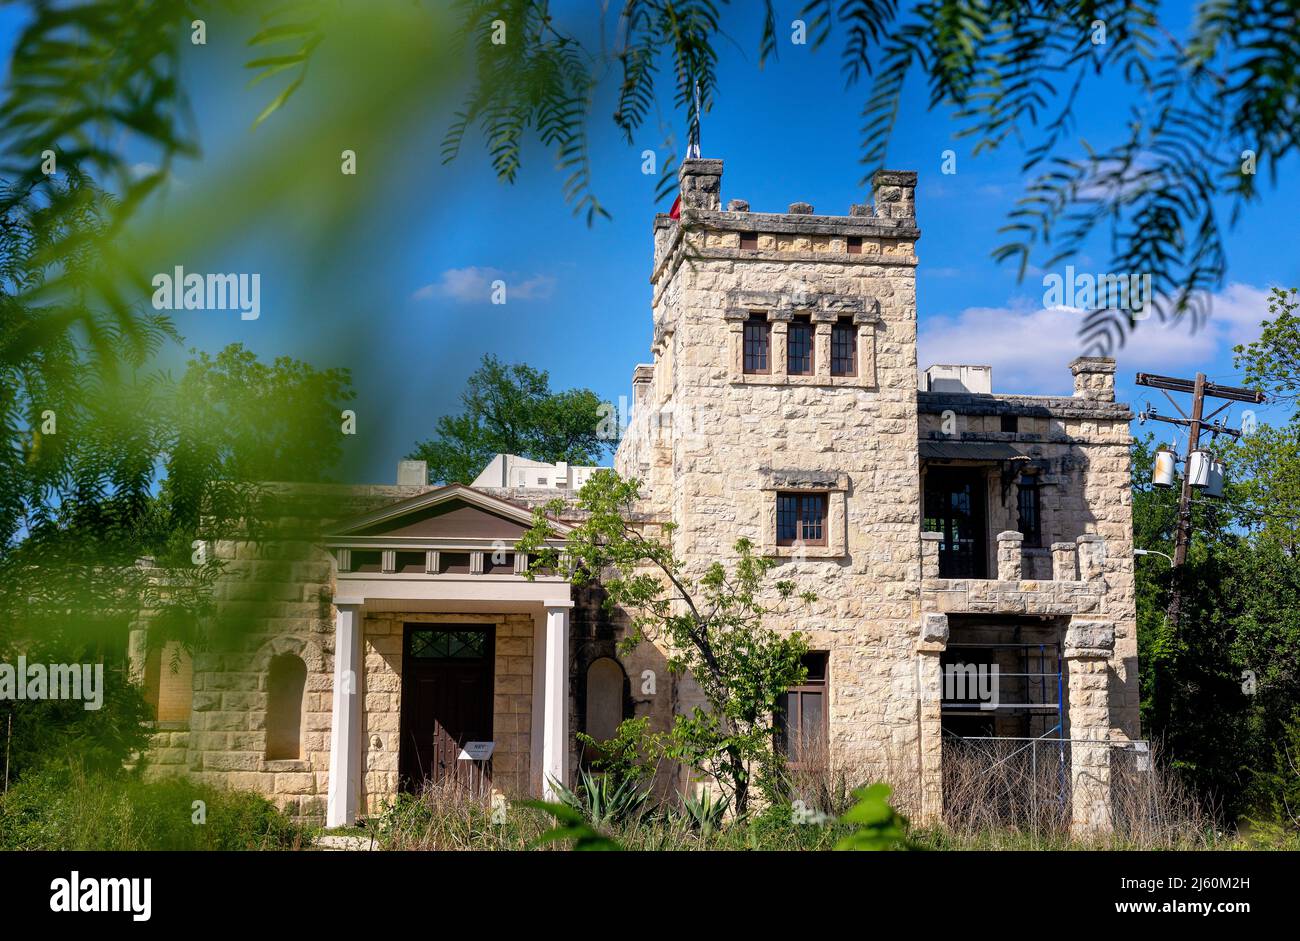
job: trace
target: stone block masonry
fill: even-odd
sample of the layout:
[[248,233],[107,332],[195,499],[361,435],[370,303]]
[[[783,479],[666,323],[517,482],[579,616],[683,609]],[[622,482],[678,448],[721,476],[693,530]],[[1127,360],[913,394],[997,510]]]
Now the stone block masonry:
[[[1082,739],[1071,770],[1075,832],[1101,833],[1109,821],[1108,770],[1091,752],[1139,735],[1127,406],[1115,401],[1113,360],[1081,357],[1072,364],[1073,396],[1023,396],[918,390],[916,281],[918,229],[915,172],[881,171],[873,179],[873,200],[840,216],[820,214],[792,193],[788,212],[753,212],[745,199],[723,200],[720,160],[685,160],[680,168],[681,218],[656,217],[649,293],[652,321],[651,359],[633,372],[633,415],[613,462],[620,473],[643,481],[643,498],[632,514],[640,527],[674,524],[669,538],[689,577],[734,560],[735,542],[744,537],[777,561],[772,580],[790,580],[816,600],[764,598],[774,630],[800,633],[829,663],[822,700],[831,766],[854,780],[891,779],[904,810],[930,823],[942,819],[945,717],[933,690],[951,634],[967,628],[1042,636],[1064,649],[1069,735]],[[341,578],[320,539],[220,543],[215,551],[231,565],[217,593],[220,610],[244,625],[233,648],[195,656],[189,725],[157,730],[154,765],[225,785],[259,790],[300,816],[320,816],[329,787],[338,611],[360,618],[359,634],[343,633],[341,665],[359,663],[360,771],[347,784],[363,812],[374,814],[400,787],[403,625],[411,622],[492,623],[495,629],[492,690],[493,788],[510,795],[538,792],[544,767],[575,769],[592,702],[618,703],[619,689],[588,698],[588,673],[622,669],[622,714],[648,717],[659,731],[703,702],[697,685],[666,670],[669,652],[648,643],[622,654],[629,612],[602,610],[598,591],[581,591],[494,610],[511,575],[484,574],[482,553],[498,534],[462,533],[472,547],[444,549],[468,556],[471,605],[409,606],[384,589],[439,572],[403,573],[392,563],[419,540],[411,536],[355,544],[383,550],[367,597],[386,599],[379,606],[335,595],[358,571]],[[947,540],[926,517],[925,490],[935,473],[969,475],[984,541],[964,577],[944,577]],[[278,693],[271,666],[289,657],[305,666],[298,753],[276,758],[267,716]],[[330,488],[331,520],[399,506],[430,487]],[[478,492],[526,511],[556,496],[553,490],[497,489]],[[288,513],[320,530],[326,518],[306,508]],[[792,524],[787,508],[806,498],[812,515]],[[670,775],[673,788],[693,786],[684,774]],[[1022,498],[1032,499],[1037,514],[1027,522]]]

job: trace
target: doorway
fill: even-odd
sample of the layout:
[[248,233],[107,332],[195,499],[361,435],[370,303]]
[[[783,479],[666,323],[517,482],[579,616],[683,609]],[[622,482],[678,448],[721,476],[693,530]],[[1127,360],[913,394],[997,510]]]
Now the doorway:
[[940,578],[987,578],[986,525],[986,477],[980,469],[931,468],[926,471],[924,501],[924,531],[940,532],[943,537],[939,547]]
[[437,785],[458,782],[477,791],[491,778],[490,763],[459,759],[459,755],[468,741],[492,741],[493,727],[494,625],[409,623],[404,625],[401,695],[399,769],[401,790],[418,793],[427,782]]

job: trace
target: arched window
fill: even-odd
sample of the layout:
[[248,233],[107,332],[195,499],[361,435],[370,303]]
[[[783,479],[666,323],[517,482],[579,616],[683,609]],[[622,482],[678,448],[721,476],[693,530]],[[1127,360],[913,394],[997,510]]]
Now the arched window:
[[603,742],[613,738],[619,725],[624,720],[624,673],[620,665],[613,659],[606,657],[593,661],[587,670],[586,713],[586,733],[598,742]]
[[292,654],[281,654],[271,659],[269,669],[266,726],[267,739],[266,756],[267,760],[299,759],[301,755],[301,730],[306,674],[306,665],[302,659]]

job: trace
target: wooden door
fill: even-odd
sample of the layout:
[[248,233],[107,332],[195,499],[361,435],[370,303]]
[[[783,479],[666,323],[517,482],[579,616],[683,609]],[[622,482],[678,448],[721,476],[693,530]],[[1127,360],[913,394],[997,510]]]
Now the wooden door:
[[418,792],[427,780],[439,785],[453,780],[479,791],[490,777],[490,769],[457,757],[468,741],[492,741],[494,627],[489,625],[405,624],[402,670],[400,773],[402,790]]

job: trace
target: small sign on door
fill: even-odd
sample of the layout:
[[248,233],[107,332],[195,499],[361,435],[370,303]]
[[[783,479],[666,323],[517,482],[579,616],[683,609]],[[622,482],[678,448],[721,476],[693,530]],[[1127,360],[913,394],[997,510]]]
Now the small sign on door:
[[458,760],[484,761],[489,760],[493,752],[495,743],[491,741],[472,741],[466,743],[458,756]]

